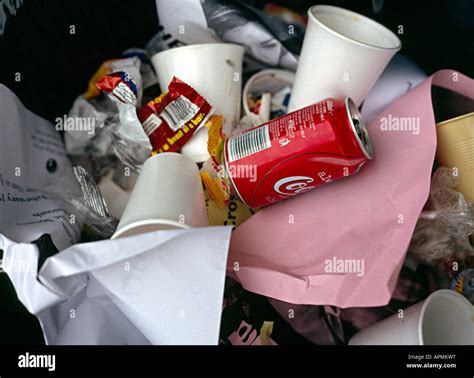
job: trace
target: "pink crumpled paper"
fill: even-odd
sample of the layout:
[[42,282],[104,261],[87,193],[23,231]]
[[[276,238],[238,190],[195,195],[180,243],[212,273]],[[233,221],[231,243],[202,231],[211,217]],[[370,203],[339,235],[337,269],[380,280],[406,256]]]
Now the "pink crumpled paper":
[[[431,173],[436,147],[435,121],[431,97],[431,86],[437,85],[474,99],[474,80],[450,69],[437,72],[406,94],[395,101],[368,125],[375,153],[375,159],[369,162],[358,174],[263,209],[241,225],[233,232],[228,263],[228,272],[240,281],[244,288],[250,291],[291,303],[322,305],[326,304],[341,307],[366,307],[387,305],[391,297],[418,217],[429,194]],[[381,131],[381,121],[385,116],[387,120],[408,116],[414,121],[412,131]],[[341,262],[348,268],[344,274],[330,269]],[[419,133],[416,134],[415,123],[419,121]]]

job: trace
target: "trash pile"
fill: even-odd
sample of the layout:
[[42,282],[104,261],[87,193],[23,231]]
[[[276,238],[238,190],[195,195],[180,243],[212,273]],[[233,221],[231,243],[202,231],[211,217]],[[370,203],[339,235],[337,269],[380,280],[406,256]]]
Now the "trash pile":
[[[474,344],[474,246],[474,101],[472,78],[446,69],[427,76],[399,52],[402,44],[396,34],[371,19],[342,8],[320,5],[309,8],[307,18],[281,7],[267,7],[265,11],[215,0],[191,1],[185,10],[172,0],[157,1],[161,29],[144,48],[133,48],[98,65],[98,69],[66,114],[53,125],[28,111],[8,88],[0,85],[0,157],[0,248],[3,252],[2,265],[25,308],[39,319],[47,344],[216,344],[229,345],[390,344]],[[439,86],[469,99],[469,105],[450,110],[459,116],[452,119],[435,119],[431,87]],[[405,88],[407,79],[416,85]]]

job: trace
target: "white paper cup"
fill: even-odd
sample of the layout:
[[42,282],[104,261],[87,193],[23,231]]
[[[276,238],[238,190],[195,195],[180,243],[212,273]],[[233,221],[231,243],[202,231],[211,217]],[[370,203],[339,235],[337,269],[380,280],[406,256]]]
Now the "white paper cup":
[[288,86],[292,87],[295,79],[295,75],[293,72],[279,69],[267,69],[258,72],[249,78],[244,87],[243,92],[243,108],[246,115],[252,113],[249,107],[248,100],[249,95],[256,93],[263,93],[267,92],[273,94]]
[[198,168],[192,160],[178,153],[161,153],[149,158],[144,164],[121,219],[112,239],[140,234],[153,231],[167,229],[197,227],[207,226],[208,222],[203,190]]
[[392,57],[401,47],[401,42],[395,34],[380,24],[366,17],[351,11],[332,6],[318,5],[312,7],[308,10],[309,20],[298,65],[295,81],[289,106],[289,111],[294,111],[329,97],[340,98],[351,97],[356,105],[360,105]]
[[371,326],[354,335],[349,342],[349,345],[474,345],[474,308],[465,297],[451,290],[438,290],[430,295],[427,299],[403,310],[403,318],[399,318],[397,314]]
[[240,119],[240,105],[242,82],[242,66],[244,49],[241,45],[222,43],[202,44],[174,48],[155,54],[151,59],[161,87],[164,91],[174,76],[182,80],[196,89],[215,109],[215,115],[223,115],[223,131],[229,133],[236,126]]

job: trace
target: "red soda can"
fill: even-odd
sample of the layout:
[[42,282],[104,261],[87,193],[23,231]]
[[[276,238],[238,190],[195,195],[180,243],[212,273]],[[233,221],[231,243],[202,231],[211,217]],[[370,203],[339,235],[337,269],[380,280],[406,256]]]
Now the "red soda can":
[[226,180],[233,191],[249,208],[259,208],[294,196],[319,186],[357,173],[366,161],[373,158],[373,150],[365,124],[356,106],[350,98],[343,100],[329,98],[322,101],[270,121],[257,127],[231,137],[226,140],[224,148],[224,164]]

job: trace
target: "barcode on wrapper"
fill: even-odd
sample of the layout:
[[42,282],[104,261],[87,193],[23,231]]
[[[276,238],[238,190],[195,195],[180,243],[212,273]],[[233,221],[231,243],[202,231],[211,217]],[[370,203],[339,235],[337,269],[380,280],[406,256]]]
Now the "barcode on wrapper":
[[228,142],[228,160],[231,162],[238,160],[271,147],[271,143],[268,125],[266,125],[240,135],[230,138]]
[[176,132],[180,128],[182,127],[196,115],[199,110],[199,107],[184,96],[179,96],[164,108],[160,115],[162,116],[172,130]]

